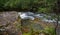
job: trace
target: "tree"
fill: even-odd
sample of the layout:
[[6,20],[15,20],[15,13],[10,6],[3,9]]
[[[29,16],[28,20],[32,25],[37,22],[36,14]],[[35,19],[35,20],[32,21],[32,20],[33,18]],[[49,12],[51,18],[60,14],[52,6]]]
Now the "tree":
[[60,11],[60,6],[59,8],[60,4],[60,0],[57,0],[55,11],[55,13],[57,16],[57,21],[56,19],[57,24],[56,25],[56,30],[55,28],[56,32],[56,35],[57,35],[57,29],[59,22],[58,24],[59,18],[60,13],[59,15]]

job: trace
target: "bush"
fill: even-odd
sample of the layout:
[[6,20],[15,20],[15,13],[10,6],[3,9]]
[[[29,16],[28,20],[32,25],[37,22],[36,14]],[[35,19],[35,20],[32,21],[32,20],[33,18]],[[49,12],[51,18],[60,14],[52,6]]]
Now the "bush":
[[44,30],[44,32],[50,35],[55,35],[55,29],[52,27],[46,27]]

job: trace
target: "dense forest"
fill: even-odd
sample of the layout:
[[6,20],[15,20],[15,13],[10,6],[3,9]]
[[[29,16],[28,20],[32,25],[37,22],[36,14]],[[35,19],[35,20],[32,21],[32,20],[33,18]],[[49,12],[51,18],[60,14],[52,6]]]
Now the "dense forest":
[[6,10],[11,11],[11,10],[18,11],[26,11],[39,12],[53,12],[53,10],[56,10],[58,3],[57,5],[57,0],[0,0],[0,11],[8,11]]

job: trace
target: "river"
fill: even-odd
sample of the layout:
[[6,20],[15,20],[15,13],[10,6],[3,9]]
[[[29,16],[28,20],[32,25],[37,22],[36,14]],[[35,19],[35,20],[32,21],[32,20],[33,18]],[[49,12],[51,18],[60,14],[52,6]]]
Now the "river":
[[[33,19],[38,18],[42,20],[42,21],[49,22],[56,22],[56,18],[52,18],[52,16],[50,15],[45,14],[41,13],[40,14],[38,13],[26,12],[18,12],[18,14],[21,18],[22,19],[26,19],[35,20]],[[59,22],[60,24],[60,21]]]

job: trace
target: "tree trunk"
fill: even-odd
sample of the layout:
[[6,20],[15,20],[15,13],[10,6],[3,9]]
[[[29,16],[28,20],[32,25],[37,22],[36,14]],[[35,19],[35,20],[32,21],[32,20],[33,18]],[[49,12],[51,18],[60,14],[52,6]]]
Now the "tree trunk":
[[57,15],[56,26],[55,27],[55,31],[56,35],[57,35],[57,29],[58,27],[59,15]]

